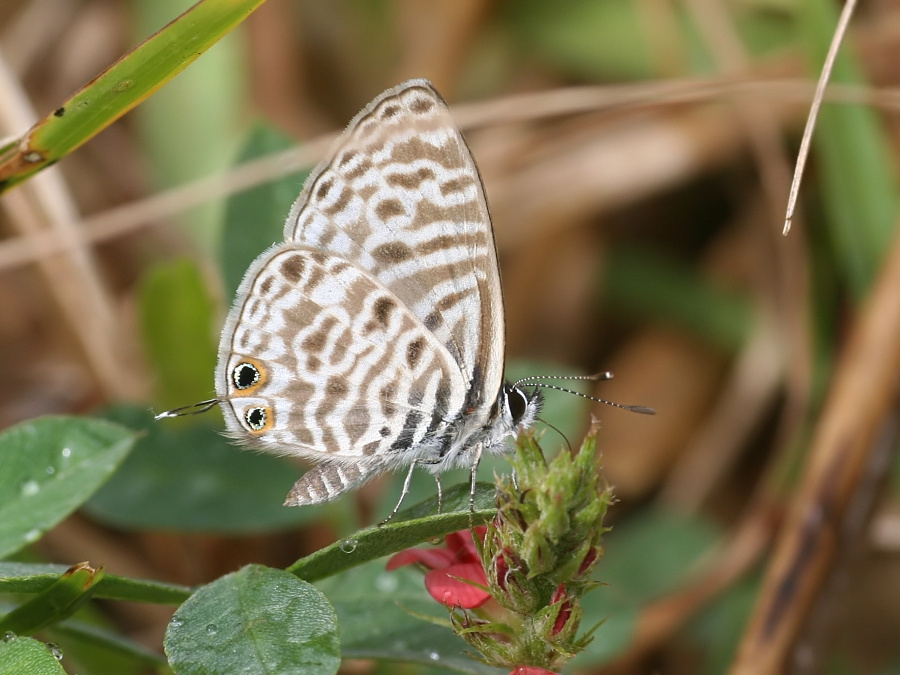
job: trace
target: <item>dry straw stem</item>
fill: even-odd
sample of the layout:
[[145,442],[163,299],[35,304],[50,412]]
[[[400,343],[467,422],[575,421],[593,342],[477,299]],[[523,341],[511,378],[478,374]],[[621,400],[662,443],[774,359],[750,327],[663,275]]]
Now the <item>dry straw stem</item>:
[[797,160],[793,179],[791,184],[783,229],[783,233],[787,235],[791,228],[800,186],[810,148],[813,132],[824,97],[825,89],[833,71],[839,48],[842,43],[856,5],[856,0],[847,0],[843,8],[823,65],[802,138]]
[[[754,235],[756,250],[763,246],[775,254],[759,265],[778,280],[775,284],[759,278],[754,287],[760,289],[756,331],[747,341],[707,422],[689,444],[684,458],[670,477],[661,497],[685,510],[696,510],[733,463],[745,440],[771,406],[786,376],[788,401],[782,421],[782,437],[792,436],[795,428],[803,422],[811,370],[808,346],[811,342],[806,314],[808,293],[805,238],[800,233],[788,241],[777,237],[776,227],[782,212],[790,176],[790,161],[782,147],[783,115],[778,115],[769,103],[756,97],[731,98],[732,111],[742,128],[757,167],[765,204],[765,213],[753,215],[755,222],[748,228]],[[686,6],[722,75],[745,72],[753,66],[740,37],[733,17],[715,0],[687,0]]]
[[[534,121],[560,116],[602,111],[620,111],[710,101],[729,96],[766,96],[790,106],[792,119],[798,103],[809,98],[812,87],[806,80],[736,80],[732,78],[604,87],[569,88],[501,98],[490,102],[453,106],[454,116],[464,129]],[[150,225],[159,224],[200,204],[246,190],[300,168],[311,166],[324,157],[336,135],[328,134],[296,148],[239,166],[222,176],[207,177],[83,219],[77,232],[78,244],[96,243],[122,237]],[[593,199],[587,206],[582,198],[578,200],[579,211],[589,212],[599,199],[603,208],[613,208],[623,199],[633,200],[658,189],[672,170],[673,159],[662,165],[645,167],[639,188],[630,187],[624,192],[609,189],[607,184],[598,192],[593,180],[580,187],[580,195]],[[74,245],[44,232],[28,237],[15,237],[0,243],[0,270],[16,267],[63,251]],[[710,112],[699,110],[696,117],[687,117],[682,130],[677,120],[649,130],[665,144],[659,147],[688,147],[690,141],[707,137]],[[865,103],[884,109],[900,109],[900,95],[895,91],[846,86],[832,88],[827,100],[843,103]],[[579,171],[579,177],[610,179],[620,175],[623,155],[634,165],[634,151],[649,145],[638,127],[632,137],[640,144],[633,149],[623,142],[603,173],[596,176]],[[538,219],[511,196],[505,199],[494,181],[486,180],[493,210],[499,214],[505,204],[516,208],[512,218],[521,212],[530,223]],[[507,193],[536,195],[530,184],[553,172],[544,165],[536,178],[523,169],[517,187]],[[740,147],[740,133],[731,126],[721,130],[729,133],[731,151]],[[552,200],[554,209],[571,209],[573,203],[564,201],[568,191]],[[598,139],[592,152],[616,151],[606,138]],[[699,168],[692,163],[679,158],[679,168]],[[545,198],[555,196],[544,188],[539,193]],[[553,164],[556,158],[549,155],[544,164]],[[702,148],[690,154],[703,156]],[[653,156],[666,158],[661,151]],[[716,118],[726,121],[724,113]]]
[[782,671],[813,604],[833,566],[851,505],[871,460],[878,436],[895,405],[900,384],[900,308],[896,294],[900,284],[900,235],[896,235],[874,289],[863,307],[841,356],[811,447],[798,492],[789,517],[781,533],[759,597],[732,671],[734,675],[774,673]]
[[[120,398],[130,393],[127,379],[121,375],[126,370],[121,360],[120,340],[115,336],[112,300],[102,280],[89,245],[78,226],[79,216],[67,187],[58,171],[52,170],[36,177],[18,190],[4,197],[2,204],[19,236],[14,240],[30,246],[37,240],[53,241],[57,244],[56,255],[40,257],[38,269],[67,324],[71,326],[88,363],[105,395]],[[17,80],[0,55],[0,132],[23,128],[36,116]]]

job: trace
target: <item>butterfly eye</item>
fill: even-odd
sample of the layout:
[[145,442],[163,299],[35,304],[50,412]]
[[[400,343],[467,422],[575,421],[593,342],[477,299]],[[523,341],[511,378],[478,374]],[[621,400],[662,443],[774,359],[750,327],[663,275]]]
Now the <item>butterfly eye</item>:
[[242,362],[235,367],[232,373],[234,383],[237,389],[242,390],[247,389],[258,383],[261,378],[259,369],[253,364],[246,362]]
[[514,423],[518,424],[522,420],[526,413],[529,401],[524,392],[516,387],[509,387],[506,392],[507,402],[508,409]]
[[268,413],[266,408],[262,407],[252,407],[247,409],[244,414],[244,420],[251,431],[263,431],[268,425]]

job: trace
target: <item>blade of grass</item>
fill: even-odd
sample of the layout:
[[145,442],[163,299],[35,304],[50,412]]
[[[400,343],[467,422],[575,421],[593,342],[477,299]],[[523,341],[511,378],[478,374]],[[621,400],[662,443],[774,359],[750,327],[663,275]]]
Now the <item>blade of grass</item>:
[[241,22],[261,4],[264,0],[202,0],[113,64],[78,91],[53,112],[38,122],[22,136],[0,147],[0,192],[22,181],[70,153],[155,92]]

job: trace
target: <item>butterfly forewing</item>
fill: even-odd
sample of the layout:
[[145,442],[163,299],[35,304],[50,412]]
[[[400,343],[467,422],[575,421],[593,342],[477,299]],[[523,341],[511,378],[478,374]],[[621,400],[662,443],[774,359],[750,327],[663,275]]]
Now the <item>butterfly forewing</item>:
[[287,219],[285,239],[332,253],[371,273],[433,333],[456,361],[469,390],[465,407],[483,419],[496,398],[502,381],[504,333],[502,303],[495,247],[484,190],[474,161],[441,96],[426,81],[410,81],[380,95],[352,121],[334,149],[333,156],[313,173]]

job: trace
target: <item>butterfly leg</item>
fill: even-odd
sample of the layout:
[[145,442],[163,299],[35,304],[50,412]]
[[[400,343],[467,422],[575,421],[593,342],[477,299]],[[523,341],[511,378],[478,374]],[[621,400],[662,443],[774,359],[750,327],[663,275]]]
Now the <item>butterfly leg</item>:
[[437,512],[440,514],[442,513],[443,500],[441,479],[441,475],[437,472],[434,476],[436,483],[437,488],[438,506]]
[[418,457],[412,461],[406,477],[404,481],[400,497],[394,508],[388,516],[377,524],[379,528],[391,520],[398,512],[403,501],[408,493],[413,473],[416,467],[421,461]]
[[477,471],[482,457],[483,443],[479,443],[475,446],[474,453],[474,457],[471,469],[469,508],[470,514],[474,513],[475,497],[476,491]]

